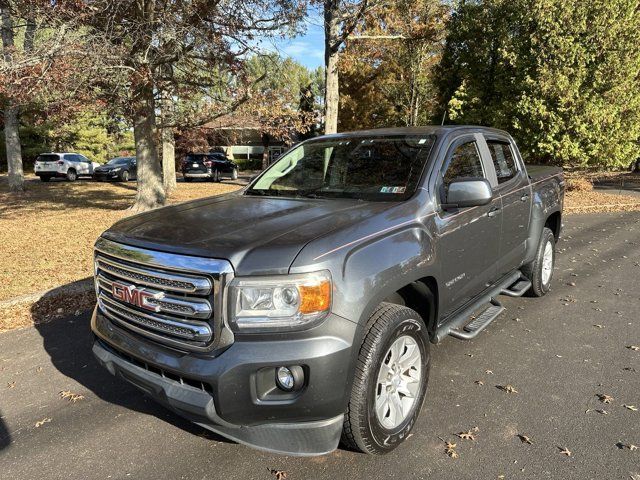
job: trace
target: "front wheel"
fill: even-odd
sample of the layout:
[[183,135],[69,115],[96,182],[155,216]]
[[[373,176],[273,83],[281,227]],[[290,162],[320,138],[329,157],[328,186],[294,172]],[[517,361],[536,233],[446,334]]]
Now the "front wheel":
[[129,181],[129,172],[125,170],[121,173],[120,178],[121,182],[125,182],[125,183]]
[[430,362],[429,339],[424,322],[418,313],[406,307],[382,302],[370,318],[366,335],[360,350],[348,407],[343,428],[342,441],[348,447],[370,454],[381,455],[392,450],[405,440],[413,427],[418,416],[425,396],[429,376]]
[[526,295],[538,297],[544,296],[550,289],[555,261],[555,241],[554,234],[549,228],[544,227],[542,234],[534,260],[530,263],[523,266],[521,270],[524,275],[531,281],[532,285]]
[[235,167],[232,172],[232,180],[237,180],[238,178],[238,171]]

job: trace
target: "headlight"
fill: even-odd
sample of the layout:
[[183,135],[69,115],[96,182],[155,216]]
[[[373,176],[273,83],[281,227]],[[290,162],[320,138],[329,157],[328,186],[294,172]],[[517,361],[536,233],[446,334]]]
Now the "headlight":
[[230,310],[230,321],[233,328],[241,332],[261,332],[284,330],[297,330],[311,327],[326,317],[331,307],[332,291],[332,284],[329,272],[323,271],[306,274],[288,275],[268,277],[240,277],[233,280],[229,286]]

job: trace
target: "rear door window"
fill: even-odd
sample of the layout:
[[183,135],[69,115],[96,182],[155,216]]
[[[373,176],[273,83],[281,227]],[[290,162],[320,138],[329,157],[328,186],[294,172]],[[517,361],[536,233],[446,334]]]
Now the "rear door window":
[[516,176],[517,172],[515,161],[511,147],[508,142],[493,140],[488,140],[487,144],[490,152],[497,176],[498,184],[502,184],[507,182]]

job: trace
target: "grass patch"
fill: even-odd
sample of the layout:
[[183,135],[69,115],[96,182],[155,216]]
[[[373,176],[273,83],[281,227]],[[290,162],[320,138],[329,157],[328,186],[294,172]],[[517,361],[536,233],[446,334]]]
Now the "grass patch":
[[[23,295],[50,289],[82,279],[92,275],[92,254],[93,244],[100,234],[118,220],[129,215],[128,209],[133,203],[136,190],[135,182],[123,183],[103,183],[81,180],[73,183],[53,180],[44,184],[30,174],[27,178],[27,191],[20,195],[9,195],[6,176],[0,177],[0,259],[0,301]],[[185,183],[179,182],[177,190],[169,200],[170,204],[229,192],[241,188],[239,183],[227,181],[220,183],[201,182]]]

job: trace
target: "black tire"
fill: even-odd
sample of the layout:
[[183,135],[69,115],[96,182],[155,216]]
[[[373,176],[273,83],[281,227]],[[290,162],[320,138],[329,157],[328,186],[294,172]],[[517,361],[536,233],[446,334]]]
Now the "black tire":
[[[425,396],[429,376],[430,362],[429,338],[424,322],[418,313],[406,307],[389,303],[381,303],[370,317],[363,343],[360,350],[348,406],[343,427],[342,443],[349,448],[373,455],[385,454],[397,447],[407,436],[413,427],[418,416]],[[388,429],[381,424],[374,410],[378,384],[378,374],[392,344],[401,336],[411,336],[420,348],[421,358],[420,384],[414,402],[405,418],[396,428]]]
[[235,167],[232,172],[232,180],[237,180],[238,178],[238,171]]
[[120,181],[125,183],[129,181],[129,172],[126,170],[124,170],[120,175]]
[[186,181],[187,183],[192,181],[192,178],[190,177],[184,176],[183,178],[185,183]]
[[[545,227],[542,232],[541,238],[538,246],[534,260],[530,263],[523,266],[521,270],[524,275],[531,281],[532,286],[527,292],[527,296],[540,297],[549,292],[551,283],[553,279],[553,271],[555,264],[555,240],[553,232],[549,228]],[[550,242],[552,255],[550,276],[545,283],[543,280],[543,267],[545,250]]]
[[51,177],[49,176],[40,176],[40,180],[43,182],[49,182],[51,179]]
[[218,170],[214,170],[213,175],[213,181],[215,182],[219,182],[221,181],[219,172]]
[[66,179],[71,182],[73,182],[77,180],[77,172],[74,170],[76,169],[69,168],[66,175]]

